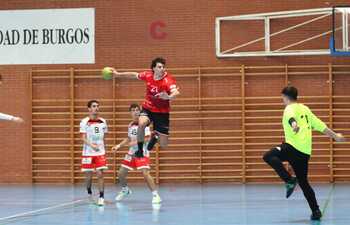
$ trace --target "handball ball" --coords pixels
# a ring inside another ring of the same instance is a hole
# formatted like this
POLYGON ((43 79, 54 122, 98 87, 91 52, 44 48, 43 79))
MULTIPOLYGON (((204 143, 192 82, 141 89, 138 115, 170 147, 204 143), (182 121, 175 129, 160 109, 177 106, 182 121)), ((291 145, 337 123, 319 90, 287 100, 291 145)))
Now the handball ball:
POLYGON ((113 77, 112 68, 110 67, 105 67, 104 69, 103 67, 102 73, 103 79, 107 80, 111 80, 113 77))

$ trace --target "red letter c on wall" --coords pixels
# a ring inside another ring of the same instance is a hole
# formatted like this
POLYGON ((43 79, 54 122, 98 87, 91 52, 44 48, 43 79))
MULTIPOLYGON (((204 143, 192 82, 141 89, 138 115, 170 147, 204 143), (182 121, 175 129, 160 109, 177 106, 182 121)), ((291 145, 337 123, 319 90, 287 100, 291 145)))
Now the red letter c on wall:
POLYGON ((165 39, 167 35, 168 34, 160 29, 166 27, 166 24, 162 21, 154 21, 156 22, 152 22, 150 26, 150 34, 153 39, 159 39, 157 40, 165 39))

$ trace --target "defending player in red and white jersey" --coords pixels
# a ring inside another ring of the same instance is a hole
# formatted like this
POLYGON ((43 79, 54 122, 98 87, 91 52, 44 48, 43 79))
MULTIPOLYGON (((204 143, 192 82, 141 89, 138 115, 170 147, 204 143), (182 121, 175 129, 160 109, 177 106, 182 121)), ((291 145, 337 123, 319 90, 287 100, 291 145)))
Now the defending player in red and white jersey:
POLYGON ((146 92, 146 98, 142 105, 142 110, 139 119, 139 125, 137 138, 138 146, 138 150, 135 155, 138 157, 142 157, 145 132, 145 127, 152 123, 156 134, 151 139, 148 145, 148 150, 151 150, 158 139, 161 147, 163 148, 167 146, 168 142, 169 126, 169 121, 170 101, 180 94, 179 89, 173 76, 165 70, 166 61, 162 58, 155 58, 151 64, 151 70, 138 73, 136 72, 118 72, 113 68, 113 74, 118 77, 133 77, 145 81, 147 87, 146 92))
POLYGON ((17 123, 21 123, 24 122, 22 118, 13 116, 8 114, 0 113, 0 120, 5 120, 12 121, 17 123))
POLYGON ((128 171, 136 169, 142 171, 145 180, 149 188, 152 192, 153 196, 152 203, 155 204, 159 204, 161 201, 161 199, 156 188, 153 178, 150 174, 150 159, 149 152, 147 149, 147 144, 151 134, 150 129, 148 126, 145 129, 145 135, 146 141, 144 145, 143 152, 143 157, 135 157, 135 153, 138 151, 137 140, 138 124, 140 113, 140 106, 136 104, 131 104, 129 108, 131 115, 133 121, 129 124, 128 129, 128 137, 126 138, 120 143, 111 149, 115 151, 119 149, 129 143, 129 150, 127 154, 126 154, 119 170, 118 177, 122 187, 122 189, 116 197, 116 201, 120 201, 127 196, 131 194, 131 191, 128 186, 126 178, 128 174, 128 171))
POLYGON ((83 146, 82 161, 81 168, 84 173, 85 171, 86 179, 86 185, 89 196, 92 200, 92 175, 95 170, 97 174, 99 193, 98 205, 104 205, 104 182, 103 171, 107 169, 104 140, 105 134, 108 133, 106 120, 100 117, 99 116, 99 102, 96 100, 90 100, 87 105, 89 113, 89 116, 80 121, 80 132, 84 143, 83 146))

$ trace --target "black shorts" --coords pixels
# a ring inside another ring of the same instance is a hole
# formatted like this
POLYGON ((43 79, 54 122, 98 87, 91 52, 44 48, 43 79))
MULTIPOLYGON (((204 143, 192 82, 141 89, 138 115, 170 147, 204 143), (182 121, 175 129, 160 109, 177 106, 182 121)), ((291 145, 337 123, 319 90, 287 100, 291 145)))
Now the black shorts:
POLYGON ((308 155, 296 149, 291 145, 287 143, 282 143, 282 144, 275 147, 278 151, 279 149, 279 157, 281 160, 282 161, 286 161, 290 162, 298 160, 309 161, 310 157, 310 155, 308 155))
POLYGON ((161 134, 168 135, 169 135, 169 113, 162 113, 152 112, 146 109, 142 109, 140 116, 147 116, 152 123, 153 123, 154 130, 161 134))

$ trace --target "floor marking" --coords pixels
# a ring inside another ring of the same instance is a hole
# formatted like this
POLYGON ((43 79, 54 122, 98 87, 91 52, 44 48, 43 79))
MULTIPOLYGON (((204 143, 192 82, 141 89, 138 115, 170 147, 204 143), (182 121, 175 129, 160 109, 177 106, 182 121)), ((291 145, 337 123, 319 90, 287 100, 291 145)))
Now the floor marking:
POLYGON ((331 189, 328 194, 326 201, 323 207, 322 206, 322 210, 321 213, 322 211, 322 216, 324 216, 327 208, 331 199, 331 197, 333 193, 335 186, 333 182, 331 188, 331 189))
POLYGON ((40 209, 36 210, 29 211, 22 213, 16 214, 9 216, 0 218, 0 222, 6 221, 7 220, 16 219, 16 218, 28 216, 45 211, 46 211, 63 207, 73 205, 79 203, 86 202, 89 200, 87 199, 78 199, 80 200, 70 201, 72 202, 63 203, 56 205, 40 209))

